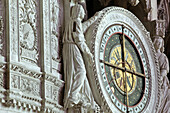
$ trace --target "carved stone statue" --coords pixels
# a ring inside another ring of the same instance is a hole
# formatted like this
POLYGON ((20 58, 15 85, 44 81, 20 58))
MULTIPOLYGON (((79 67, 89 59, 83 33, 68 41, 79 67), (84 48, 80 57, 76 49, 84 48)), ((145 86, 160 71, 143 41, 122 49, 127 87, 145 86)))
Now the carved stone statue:
POLYGON ((160 92, 161 96, 160 101, 159 113, 170 113, 170 86, 169 81, 167 75, 167 74, 169 71, 169 62, 167 56, 163 53, 164 51, 164 41, 161 37, 157 36, 155 36, 154 39, 154 45, 156 50, 157 56, 159 63, 160 68, 161 82, 161 94, 160 92))
POLYGON ((134 6, 138 5, 139 1, 140 0, 129 0, 129 3, 133 6, 134 6))
POLYGON ((84 9, 83 9, 82 5, 78 4, 75 4, 71 9, 71 18, 69 24, 66 26, 65 31, 63 38, 63 56, 65 84, 64 104, 64 109, 68 109, 68 113, 85 113, 89 111, 94 109, 95 102, 92 94, 91 91, 86 74, 86 70, 83 58, 83 56, 87 57, 89 59, 89 63, 93 63, 93 56, 90 51, 85 41, 84 32, 91 23, 95 21, 96 18, 90 19, 83 25, 82 24, 82 20, 84 19, 85 13, 84 9), (86 108, 86 111, 81 111, 77 109, 79 106, 82 107, 86 108), (84 29, 82 26, 85 26, 84 29))

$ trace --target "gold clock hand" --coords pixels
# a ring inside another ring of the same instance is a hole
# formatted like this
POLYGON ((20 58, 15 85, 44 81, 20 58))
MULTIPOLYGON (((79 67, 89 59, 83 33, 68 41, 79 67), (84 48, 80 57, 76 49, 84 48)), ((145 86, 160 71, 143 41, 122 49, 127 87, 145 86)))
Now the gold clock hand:
POLYGON ((126 69, 122 67, 120 67, 118 66, 105 61, 100 59, 100 62, 104 63, 104 64, 109 66, 110 67, 122 70, 123 71, 126 69))
MULTIPOLYGON (((125 71, 125 68, 124 67, 120 67, 116 65, 110 63, 100 59, 100 63, 101 62, 110 67, 115 68, 120 70, 125 71)), ((139 77, 143 77, 149 79, 149 77, 146 77, 144 74, 133 71, 126 68, 126 72, 128 72, 139 77)))
POLYGON ((122 59, 123 63, 122 67, 124 67, 125 69, 123 72, 123 74, 124 86, 126 93, 126 99, 127 113, 128 113, 128 105, 129 107, 128 97, 127 84, 127 78, 125 63, 125 42, 124 31, 124 27, 122 24, 122 42, 121 43, 122 47, 121 51, 122 49, 122 59))

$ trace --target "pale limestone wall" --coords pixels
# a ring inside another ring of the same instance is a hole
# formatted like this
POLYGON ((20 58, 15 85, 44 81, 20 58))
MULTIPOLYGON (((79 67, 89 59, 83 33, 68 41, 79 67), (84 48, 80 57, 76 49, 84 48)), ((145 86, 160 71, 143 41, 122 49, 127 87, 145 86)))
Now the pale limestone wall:
POLYGON ((31 112, 51 112, 60 113, 64 112, 62 105, 63 91, 64 82, 62 77, 61 64, 61 46, 63 23, 63 0, 0 0, 0 112, 7 113, 20 112, 24 113, 31 112))

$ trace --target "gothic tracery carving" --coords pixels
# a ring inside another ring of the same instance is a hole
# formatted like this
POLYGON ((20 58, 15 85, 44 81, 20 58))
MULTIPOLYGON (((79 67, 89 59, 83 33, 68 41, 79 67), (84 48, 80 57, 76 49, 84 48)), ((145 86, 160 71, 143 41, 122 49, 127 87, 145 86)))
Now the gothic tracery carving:
POLYGON ((161 20, 165 20, 166 21, 165 24, 165 28, 168 29, 170 20, 169 7, 168 6, 170 5, 168 5, 170 1, 166 0, 161 0, 159 4, 158 5, 158 11, 157 9, 158 13, 158 19, 161 20))

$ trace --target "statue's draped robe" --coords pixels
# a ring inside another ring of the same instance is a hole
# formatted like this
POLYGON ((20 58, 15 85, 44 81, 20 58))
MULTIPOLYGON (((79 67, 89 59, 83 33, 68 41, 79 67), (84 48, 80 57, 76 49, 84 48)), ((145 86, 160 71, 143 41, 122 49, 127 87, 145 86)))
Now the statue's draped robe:
POLYGON ((64 72, 65 85, 64 100, 64 107, 67 108, 73 107, 75 104, 79 104, 82 100, 84 106, 89 106, 92 110, 94 107, 94 101, 86 75, 86 71, 85 66, 82 55, 82 53, 86 54, 86 53, 90 52, 89 49, 85 43, 85 40, 84 35, 82 29, 82 24, 80 19, 78 18, 74 19, 71 19, 68 26, 66 27, 63 39, 63 54, 64 72), (75 29, 73 33, 73 26, 75 27, 74 30, 75 29))
MULTIPOLYGON (((170 113, 170 87, 168 78, 165 74, 165 76, 161 75, 163 77, 162 82, 161 97, 160 106, 159 113, 170 113)), ((169 64, 168 59, 164 53, 160 53, 162 54, 158 55, 158 59, 160 68, 160 71, 164 71, 163 70, 167 72, 168 74, 169 70, 169 64)))

